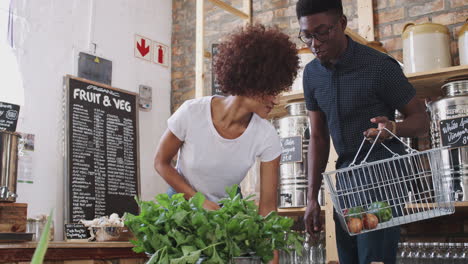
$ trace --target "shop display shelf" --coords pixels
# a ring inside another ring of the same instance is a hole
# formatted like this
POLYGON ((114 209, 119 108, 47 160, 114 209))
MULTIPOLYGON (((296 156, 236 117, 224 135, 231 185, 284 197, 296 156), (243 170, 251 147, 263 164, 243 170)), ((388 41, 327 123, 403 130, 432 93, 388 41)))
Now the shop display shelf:
POLYGON ((441 86, 448 80, 462 76, 468 77, 468 65, 462 65, 458 66, 455 66, 428 71, 416 73, 407 74, 407 77, 410 82, 416 89, 418 97, 423 98, 432 97, 436 97, 442 95, 441 86))
MULTIPOLYGON (((278 214, 284 216, 303 216, 306 210, 306 207, 300 207, 298 208, 278 208, 278 214)), ((321 206, 322 215, 325 211, 325 207, 323 206, 321 206)))
MULTIPOLYGON (((468 77, 468 65, 462 65, 460 66, 454 66, 430 71, 407 74, 407 77, 409 81, 415 88, 418 97, 423 99, 428 98, 435 98, 442 95, 441 86, 448 80, 463 76, 468 77)), ((288 103, 304 99, 303 90, 296 90, 283 93, 280 97, 279 104, 271 111, 269 118, 272 119, 281 117, 286 115, 287 113, 284 107, 288 103)))
MULTIPOLYGON (((415 209, 432 208, 436 207, 436 204, 430 203, 419 204, 417 203, 409 203, 405 205, 406 210, 407 209, 415 209)), ((468 201, 463 201, 459 202, 455 202, 454 204, 455 208, 455 213, 466 212, 468 212, 468 201)))

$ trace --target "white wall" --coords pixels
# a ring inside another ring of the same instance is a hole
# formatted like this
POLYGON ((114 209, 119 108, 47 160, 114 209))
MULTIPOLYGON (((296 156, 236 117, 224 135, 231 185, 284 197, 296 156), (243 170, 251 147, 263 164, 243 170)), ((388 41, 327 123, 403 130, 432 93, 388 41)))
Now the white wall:
POLYGON ((138 93, 139 84, 150 85, 153 89, 153 109, 149 112, 139 112, 140 127, 140 165, 142 198, 147 200, 153 198, 155 194, 165 191, 166 185, 154 171, 152 166, 155 148, 160 137, 166 126, 166 121, 170 114, 170 68, 161 67, 134 57, 134 34, 142 35, 171 46, 172 1, 166 0, 34 0, 13 0, 15 19, 14 29, 15 35, 15 49, 24 85, 24 105, 21 110, 20 121, 17 131, 36 134, 36 141, 33 172, 34 184, 21 183, 17 186, 19 197, 16 202, 28 204, 28 215, 33 216, 43 213, 48 213, 51 208, 55 209, 56 240, 61 240, 63 236, 64 179, 63 164, 63 93, 62 78, 67 74, 77 75, 77 56, 80 51, 92 53, 93 49, 91 43, 96 43, 96 55, 113 61, 112 86, 138 93))

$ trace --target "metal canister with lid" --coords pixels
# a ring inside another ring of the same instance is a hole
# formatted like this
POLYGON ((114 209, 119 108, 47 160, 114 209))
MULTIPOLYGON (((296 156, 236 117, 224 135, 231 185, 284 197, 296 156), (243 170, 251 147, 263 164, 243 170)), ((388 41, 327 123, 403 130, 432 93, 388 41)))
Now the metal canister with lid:
POLYGON ((18 159, 18 146, 20 135, 17 133, 5 131, 0 131, 0 202, 15 202, 17 197, 16 190, 17 185, 18 159))
MULTIPOLYGON (((410 153, 410 148, 412 148, 412 138, 406 137, 400 137, 400 140, 404 142, 407 146, 405 146, 405 151, 408 153, 410 153)), ((404 116, 402 113, 397 110, 395 110, 395 122, 400 123, 398 122, 403 122, 405 117, 404 116)))
POLYGON ((452 66, 452 63, 450 49, 450 34, 448 28, 444 25, 433 23, 425 23, 416 25, 412 23, 409 23, 404 26, 402 37, 403 41, 403 55, 404 73, 411 73, 427 71, 452 66))
POLYGON ((288 115, 273 122, 282 141, 283 153, 280 168, 279 208, 298 207, 303 207, 307 205, 307 150, 310 136, 309 131, 309 121, 305 104, 304 102, 296 102, 285 105, 288 115), (299 157, 292 160, 285 159, 285 149, 288 141, 293 142, 293 138, 300 142, 300 149, 295 149, 296 153, 300 150, 299 157))
MULTIPOLYGON (((440 125, 441 121, 464 117, 468 117, 468 76, 466 80, 451 81, 442 86, 444 97, 427 105, 431 115, 431 133, 432 147, 442 147, 441 129, 440 125)), ((444 166, 453 178, 453 182, 455 190, 455 199, 459 201, 468 201, 468 147, 457 147, 443 150, 442 155, 442 161, 444 166)))

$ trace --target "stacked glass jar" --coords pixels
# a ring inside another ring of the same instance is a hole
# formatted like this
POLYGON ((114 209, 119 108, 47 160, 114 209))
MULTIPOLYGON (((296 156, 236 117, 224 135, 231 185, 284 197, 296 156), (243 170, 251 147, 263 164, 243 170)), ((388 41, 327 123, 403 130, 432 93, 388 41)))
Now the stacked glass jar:
POLYGON ((280 251, 280 264, 325 264, 326 262, 325 232, 321 231, 317 236, 319 238, 312 238, 309 234, 305 232, 301 232, 303 236, 304 240, 304 244, 302 250, 302 256, 297 252, 291 251, 291 254, 284 251, 280 251))
POLYGON ((440 243, 436 242, 432 243, 412 243, 404 242, 399 244, 397 259, 397 264, 462 264, 468 263, 468 243, 440 243))

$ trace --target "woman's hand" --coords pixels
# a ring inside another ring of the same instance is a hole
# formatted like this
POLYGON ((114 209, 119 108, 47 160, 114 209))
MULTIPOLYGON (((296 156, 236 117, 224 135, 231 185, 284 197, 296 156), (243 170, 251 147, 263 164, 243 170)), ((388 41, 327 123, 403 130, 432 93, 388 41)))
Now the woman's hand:
POLYGON ((203 205, 204 208, 208 210, 214 210, 212 211, 220 209, 220 206, 216 203, 209 200, 205 200, 204 204, 203 205))

